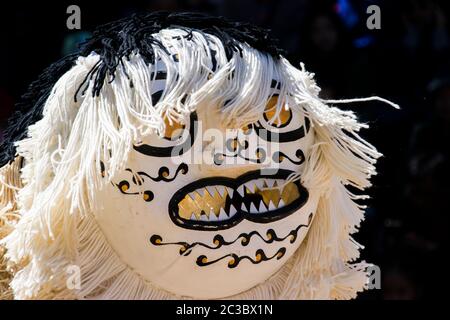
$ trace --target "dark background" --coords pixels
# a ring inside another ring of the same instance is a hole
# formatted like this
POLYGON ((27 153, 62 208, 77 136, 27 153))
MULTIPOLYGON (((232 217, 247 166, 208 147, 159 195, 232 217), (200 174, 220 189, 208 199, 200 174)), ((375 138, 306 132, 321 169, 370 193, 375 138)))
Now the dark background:
POLYGON ((372 102, 351 107, 372 128, 362 134, 385 155, 378 163, 379 175, 375 177, 365 221, 356 238, 366 246, 362 258, 380 266, 382 275, 381 290, 372 290, 360 296, 360 299, 411 299, 443 297, 441 292, 448 284, 445 248, 448 244, 450 183, 449 150, 450 120, 450 29, 450 1, 370 1, 335 0, 329 1, 293 0, 255 0, 251 1, 227 0, 181 0, 133 1, 54 1, 47 4, 16 1, 0 8, 0 138, 7 118, 14 109, 14 103, 44 68, 64 55, 74 51, 77 43, 86 38, 96 25, 145 10, 200 11, 254 23, 272 29, 273 34, 280 39, 282 47, 289 52, 287 56, 294 65, 304 62, 308 70, 315 73, 324 98, 345 98, 379 95, 400 104, 402 109, 397 111, 384 104, 372 102), (67 30, 66 25, 66 7, 75 3, 81 7, 81 30, 67 30), (368 15, 365 10, 371 3, 381 7, 381 30, 370 30, 365 26, 368 15))

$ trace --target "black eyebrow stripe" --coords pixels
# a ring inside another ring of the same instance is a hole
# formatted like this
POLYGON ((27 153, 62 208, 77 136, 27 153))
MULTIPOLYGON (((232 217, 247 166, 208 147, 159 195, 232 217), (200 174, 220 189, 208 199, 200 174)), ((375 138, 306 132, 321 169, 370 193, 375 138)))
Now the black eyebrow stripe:
POLYGON ((152 72, 150 76, 152 80, 165 80, 167 77, 167 73, 164 71, 157 71, 155 77, 155 72, 152 72))
POLYGON ((176 147, 179 151, 178 156, 188 151, 192 146, 194 142, 197 135, 197 127, 196 123, 197 119, 197 115, 195 111, 191 113, 190 120, 189 137, 180 145, 171 146, 167 147, 163 147, 151 146, 147 144, 137 145, 133 146, 134 150, 140 153, 148 156, 159 157, 170 157, 174 156, 173 152, 176 147))
POLYGON ((155 106, 159 101, 163 93, 163 90, 160 90, 156 92, 151 95, 152 101, 153 106, 155 106))
POLYGON ((307 117, 305 117, 305 134, 307 134, 309 132, 311 124, 310 123, 310 119, 307 117))
POLYGON ((213 50, 215 49, 210 49, 211 54, 212 70, 214 72, 216 71, 217 67, 217 62, 216 57, 217 51, 213 50))
POLYGON ((271 88, 274 88, 279 90, 281 87, 281 82, 279 82, 274 79, 272 79, 271 86, 271 88))
MULTIPOLYGON (((256 133, 261 139, 270 142, 274 141, 280 143, 295 141, 304 138, 308 132, 307 125, 309 129, 309 123, 305 119, 305 124, 294 130, 286 132, 276 133, 266 129, 258 120, 255 125, 256 133), (262 134, 262 132, 266 132, 266 135, 262 134)), ((307 119, 309 118, 304 118, 307 119)))

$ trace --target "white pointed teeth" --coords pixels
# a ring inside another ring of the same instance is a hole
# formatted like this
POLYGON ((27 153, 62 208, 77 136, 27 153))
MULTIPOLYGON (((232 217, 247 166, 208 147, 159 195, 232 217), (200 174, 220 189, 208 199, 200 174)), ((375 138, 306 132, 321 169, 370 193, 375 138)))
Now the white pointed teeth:
POLYGON ((249 182, 248 182, 244 184, 247 189, 252 193, 255 193, 256 191, 256 187, 257 187, 255 183, 255 181, 251 181, 249 182))
POLYGON ((232 205, 231 204, 230 209, 229 216, 230 218, 234 216, 237 212, 236 208, 232 205))
POLYGON ((269 188, 275 188, 284 184, 284 180, 278 179, 272 179, 268 178, 270 179, 260 179, 254 180, 247 182, 239 187, 238 190, 241 196, 245 196, 244 195, 245 188, 247 188, 249 192, 254 193, 255 193, 257 189, 261 190, 269 188))
POLYGON ((218 191, 221 197, 224 197, 225 195, 226 188, 223 186, 217 186, 216 188, 218 191))
MULTIPOLYGON (((221 184, 202 187, 188 194, 186 198, 186 206, 178 206, 181 208, 196 208, 195 212, 191 212, 190 220, 206 222, 216 224, 222 221, 230 220, 238 213, 244 213, 257 215, 261 215, 265 214, 270 215, 272 211, 284 208, 291 203, 292 194, 288 194, 292 189, 286 189, 286 181, 282 179, 269 178, 258 178, 239 185, 236 189, 221 184)), ((187 217, 188 212, 182 212, 182 217, 187 217)))
POLYGON ((271 211, 276 209, 276 208, 272 201, 270 201, 269 204, 268 208, 270 212, 271 211))
POLYGON ((244 197, 244 186, 242 185, 240 186, 239 186, 237 190, 240 195, 240 196, 244 197))
MULTIPOLYGON (((221 196, 220 197, 224 198, 228 195, 231 199, 232 198, 234 193, 234 189, 230 187, 228 187, 221 185, 216 185, 214 186, 207 186, 203 188, 197 189, 196 191, 189 193, 189 197, 193 200, 200 196, 201 197, 215 197, 217 193, 221 196)), ((244 194, 244 186, 241 186, 239 191, 242 197, 244 194)))
POLYGON ((193 192, 189 194, 189 196, 194 202, 195 200, 195 193, 193 192))
POLYGON ((278 207, 271 201, 269 203, 267 207, 262 199, 258 205, 256 205, 252 202, 249 209, 247 209, 247 206, 243 203, 242 202, 241 208, 243 211, 252 213, 253 214, 260 214, 275 210, 285 206, 283 200, 280 200, 278 207))
POLYGON ((221 208, 220 211, 219 215, 218 220, 219 221, 227 220, 228 218, 228 217, 223 208, 221 208))
POLYGON ((258 189, 261 190, 265 187, 265 181, 264 179, 260 179, 256 181, 255 182, 255 183, 258 189))
POLYGON ((214 195, 216 192, 216 188, 213 186, 207 186, 206 188, 208 192, 211 196, 215 196, 214 195))
POLYGON ((274 185, 275 180, 271 179, 265 180, 266 183, 268 188, 272 188, 274 185))
POLYGON ((212 208, 210 211, 209 217, 209 221, 218 221, 218 218, 214 212, 212 208))
POLYGON ((226 214, 225 210, 222 208, 220 208, 220 213, 226 214))
POLYGON ((259 210, 259 212, 266 212, 268 211, 266 206, 265 205, 263 201, 260 201, 259 210))
MULTIPOLYGON (((187 203, 188 205, 192 206, 192 202, 193 200, 198 210, 191 213, 189 220, 216 223, 220 221, 228 220, 238 213, 238 207, 236 204, 232 204, 234 194, 235 196, 235 189, 224 185, 210 185, 198 189, 190 193, 186 197, 187 201, 192 201, 187 203)), ((241 191, 244 195, 244 186, 241 186, 241 191)))

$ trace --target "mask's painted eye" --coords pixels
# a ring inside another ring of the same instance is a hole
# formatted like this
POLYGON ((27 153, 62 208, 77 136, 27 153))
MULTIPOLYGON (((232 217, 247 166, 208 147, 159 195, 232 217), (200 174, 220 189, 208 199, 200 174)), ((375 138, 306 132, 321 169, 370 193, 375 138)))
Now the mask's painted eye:
POLYGON ((253 127, 253 125, 252 124, 248 124, 244 126, 241 129, 243 133, 247 135, 248 134, 250 133, 253 127))
POLYGON ((292 113, 289 107, 285 105, 283 105, 277 116, 277 110, 276 106, 278 101, 278 96, 272 96, 268 101, 265 110, 264 115, 264 119, 273 126, 279 128, 284 127, 288 125, 292 118, 292 113))
POLYGON ((165 128, 164 137, 165 139, 173 141, 180 138, 182 135, 183 131, 185 128, 185 126, 179 122, 175 120, 170 121, 167 116, 164 119, 165 124, 165 128))

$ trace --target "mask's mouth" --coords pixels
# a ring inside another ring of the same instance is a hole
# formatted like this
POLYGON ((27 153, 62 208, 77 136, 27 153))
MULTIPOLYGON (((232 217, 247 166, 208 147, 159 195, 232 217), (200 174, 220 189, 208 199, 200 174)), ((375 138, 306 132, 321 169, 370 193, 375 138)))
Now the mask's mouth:
POLYGON ((189 184, 175 193, 169 203, 169 213, 173 222, 180 227, 198 230, 217 230, 230 228, 245 219, 259 223, 267 223, 281 219, 295 212, 305 204, 308 198, 308 192, 299 181, 286 182, 287 177, 294 172, 278 168, 273 174, 258 170, 249 172, 235 179, 226 177, 211 177, 199 180, 189 184))

